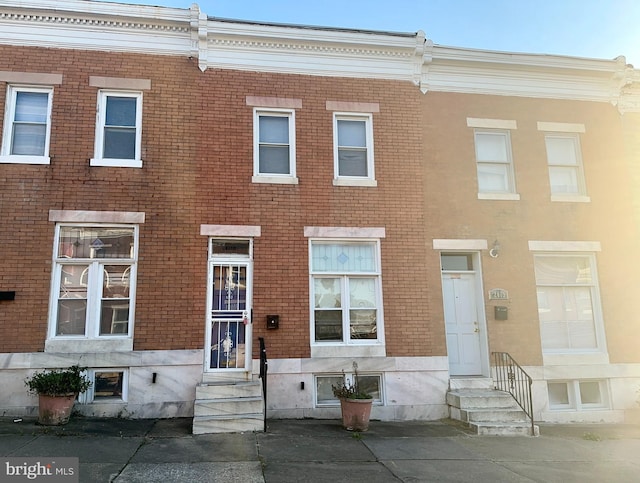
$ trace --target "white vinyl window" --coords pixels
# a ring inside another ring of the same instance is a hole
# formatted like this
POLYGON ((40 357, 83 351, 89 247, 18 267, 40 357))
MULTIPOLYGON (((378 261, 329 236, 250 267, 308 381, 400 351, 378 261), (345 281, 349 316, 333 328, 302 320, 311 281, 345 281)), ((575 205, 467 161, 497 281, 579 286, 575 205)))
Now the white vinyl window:
POLYGON ((495 130, 484 130, 476 129, 475 134, 475 146, 477 166, 478 187, 479 193, 500 194, 511 194, 515 193, 515 186, 510 138, 509 131, 495 130))
MULTIPOLYGON (((347 384, 352 384, 355 374, 351 373, 343 373, 345 374, 323 375, 317 375, 315 379, 316 407, 340 406, 340 402, 333 394, 332 386, 339 386, 346 380, 347 384)), ((380 374, 366 374, 358 373, 358 386, 361 391, 372 395, 374 405, 381 405, 383 402, 382 389, 382 378, 380 374)))
POLYGON ((534 257, 539 319, 543 353, 554 353, 594 352, 603 349, 603 332, 594 256, 588 255, 565 255, 543 254, 534 257))
POLYGON ((109 226, 57 225, 51 303, 50 338, 114 339, 132 337, 138 233, 137 226, 109 226))
POLYGON ((579 140, 578 134, 545 134, 545 140, 551 189, 551 195, 586 195, 579 140))
POLYGON ((361 114, 357 115, 351 114, 334 113, 334 184, 352 185, 366 185, 375 186, 372 118, 370 114, 361 114))
POLYGON ((138 168, 142 167, 141 152, 142 124, 142 93, 127 91, 98 91, 98 107, 96 127, 95 148, 94 157, 91 161, 91 166, 133 167, 138 168))
POLYGON ((548 381, 547 384, 550 410, 589 410, 606 409, 610 407, 608 392, 608 387, 606 381, 600 380, 573 380, 571 381, 548 381))
POLYGON ((313 339, 315 343, 365 344, 378 342, 382 329, 379 247, 377 242, 311 241, 311 288, 313 339))
POLYGON ((254 182, 281 183, 296 183, 295 115, 295 111, 288 110, 254 109, 254 182))
POLYGON ((49 149, 53 88, 30 87, 16 86, 9 85, 8 87, 0 161, 6 163, 43 164, 50 164, 49 149))

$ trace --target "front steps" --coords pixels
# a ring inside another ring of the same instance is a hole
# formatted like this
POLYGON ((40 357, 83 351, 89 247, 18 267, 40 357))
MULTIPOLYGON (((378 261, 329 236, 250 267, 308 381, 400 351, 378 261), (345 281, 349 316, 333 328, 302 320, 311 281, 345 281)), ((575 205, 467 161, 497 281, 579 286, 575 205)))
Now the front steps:
MULTIPOLYGON (((447 403, 450 407, 450 417, 463 422, 480 435, 532 435, 531 422, 509 393, 495 390, 491 378, 456 378, 450 380, 450 389, 447 394, 447 403)), ((539 436, 538 426, 534 426, 534 436, 539 436)))
POLYGON ((228 381, 203 383, 196 386, 196 396, 194 405, 193 434, 218 433, 228 433, 254 431, 262 431, 264 427, 264 410, 261 381, 228 381))

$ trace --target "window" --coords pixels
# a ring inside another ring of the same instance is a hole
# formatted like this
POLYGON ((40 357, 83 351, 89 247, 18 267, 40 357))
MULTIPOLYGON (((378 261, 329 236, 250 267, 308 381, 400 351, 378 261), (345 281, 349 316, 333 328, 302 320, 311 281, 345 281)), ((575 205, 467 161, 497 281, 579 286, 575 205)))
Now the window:
POLYGON ((335 184, 375 185, 372 120, 371 115, 353 115, 334 113, 334 168, 335 184))
MULTIPOLYGON (((353 372, 337 375, 328 375, 316 376, 316 407, 331 406, 339 406, 339 400, 333 395, 332 385, 341 385, 344 379, 350 384, 353 380, 354 376, 353 372)), ((373 398, 373 404, 382 405, 382 393, 381 376, 378 374, 363 374, 358 372, 358 384, 361 391, 370 394, 373 398)))
POLYGON ((50 336, 52 338, 84 338, 88 339, 109 338, 128 338, 132 337, 133 303, 134 298, 137 249, 137 226, 98 226, 58 225, 56 230, 50 336))
POLYGON ((600 310, 598 303, 598 294, 594 258, 589 255, 545 255, 535 255, 535 271, 539 317, 543 352, 548 353, 593 352, 603 347, 600 310))
POLYGON ((92 386, 78 397, 79 402, 84 403, 104 403, 123 402, 127 401, 128 375, 128 371, 124 371, 120 369, 88 369, 86 376, 92 382, 92 386))
POLYGON ((49 155, 50 124, 53 88, 22 87, 9 85, 8 89, 6 113, 4 123, 1 162, 33 164, 49 164, 50 160, 49 155))
POLYGON ((295 112, 291 110, 283 111, 275 110, 255 109, 254 114, 254 182, 289 183, 296 183, 295 162, 295 112))
POLYGON ((98 108, 96 128, 95 153, 90 165, 95 166, 142 167, 141 152, 142 98, 142 93, 126 91, 100 91, 98 95, 98 108))
POLYGON ((605 409, 609 408, 609 403, 608 390, 606 381, 596 380, 574 380, 572 381, 550 381, 547 383, 549 402, 549 408, 552 410, 576 410, 605 409))
POLYGON ((579 138, 577 134, 546 134, 545 139, 549 173, 551 190, 552 195, 586 195, 581 159, 579 138))
POLYGON ((313 340, 317 343, 365 344, 378 342, 381 331, 381 299, 379 256, 379 247, 377 242, 369 242, 311 241, 311 285, 313 332, 313 340))
POLYGON ((515 188, 509 131, 487 130, 475 130, 475 145, 477 166, 478 186, 479 193, 502 194, 508 194, 515 193, 515 188))

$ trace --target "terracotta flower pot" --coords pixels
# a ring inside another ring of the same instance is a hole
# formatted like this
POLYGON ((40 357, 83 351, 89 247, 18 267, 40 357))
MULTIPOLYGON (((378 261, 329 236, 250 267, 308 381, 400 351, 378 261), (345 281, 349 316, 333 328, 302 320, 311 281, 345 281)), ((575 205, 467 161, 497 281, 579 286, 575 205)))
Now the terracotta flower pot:
POLYGON ((367 431, 368 429, 372 404, 373 399, 350 399, 344 398, 340 400, 342 413, 343 427, 350 431, 367 431))
POLYGON ((44 425, 65 425, 69 420, 70 416, 77 394, 72 394, 55 396, 39 394, 39 414, 38 423, 44 425))

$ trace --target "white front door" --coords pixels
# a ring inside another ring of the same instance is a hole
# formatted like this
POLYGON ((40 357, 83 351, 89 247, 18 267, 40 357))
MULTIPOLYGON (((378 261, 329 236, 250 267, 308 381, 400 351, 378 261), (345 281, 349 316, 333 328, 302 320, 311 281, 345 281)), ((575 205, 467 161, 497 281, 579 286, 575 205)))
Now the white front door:
POLYGON ((251 261, 229 261, 213 260, 209 266, 208 314, 207 319, 207 341, 205 351, 205 368, 206 372, 225 371, 245 371, 250 370, 251 357, 251 326, 250 322, 251 310, 251 261))
POLYGON ((446 337, 450 375, 482 375, 482 358, 479 317, 476 301, 476 282, 474 273, 442 273, 444 312, 446 331, 446 337))

